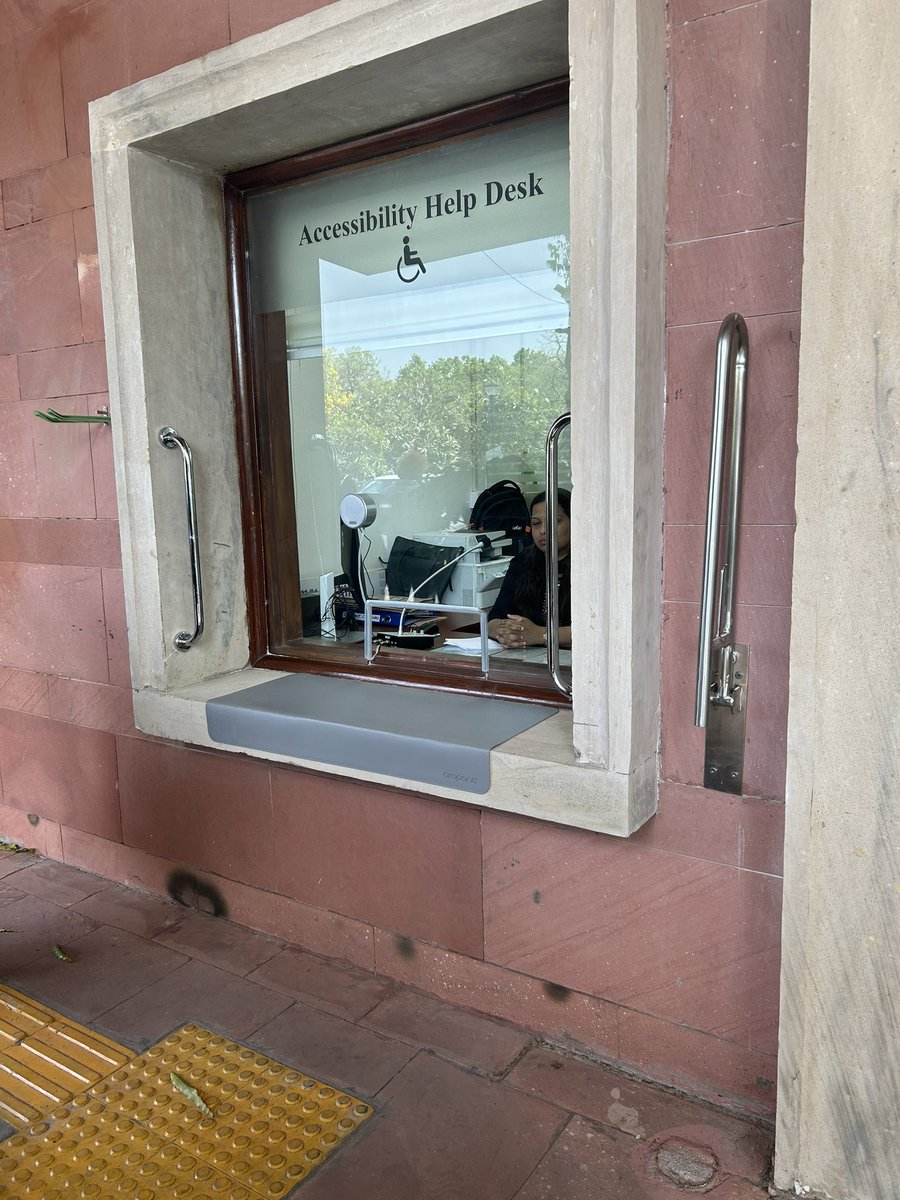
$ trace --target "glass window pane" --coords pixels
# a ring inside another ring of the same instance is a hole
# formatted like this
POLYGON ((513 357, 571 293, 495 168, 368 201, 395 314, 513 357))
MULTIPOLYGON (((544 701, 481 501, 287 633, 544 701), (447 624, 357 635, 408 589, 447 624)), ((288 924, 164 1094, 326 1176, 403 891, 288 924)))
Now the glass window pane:
MULTIPOLYGON (((396 537, 421 538, 466 528, 478 492, 499 479, 513 479, 529 498, 542 488, 545 433, 553 420, 569 407, 568 164, 567 115, 559 113, 460 139, 406 157, 330 174, 247 199, 252 314, 283 313, 301 590, 312 595, 327 572, 337 575, 347 566, 338 509, 345 493, 367 493, 378 513, 362 537, 368 594, 384 595, 386 564, 396 537)), ((567 438, 560 462, 560 485, 571 486, 567 438)), ((490 607, 490 593, 477 601, 490 607)))

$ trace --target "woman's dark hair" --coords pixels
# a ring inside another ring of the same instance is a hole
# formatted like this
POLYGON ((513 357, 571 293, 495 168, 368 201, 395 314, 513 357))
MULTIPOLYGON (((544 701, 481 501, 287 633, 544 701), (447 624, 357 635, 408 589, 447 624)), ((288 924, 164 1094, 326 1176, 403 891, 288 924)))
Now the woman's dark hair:
MULTIPOLYGON (((568 489, 559 488, 557 491, 558 502, 560 507, 565 513, 568 518, 571 514, 571 493, 568 489)), ((533 513, 535 506, 546 502, 546 491, 540 491, 531 501, 529 507, 529 511, 533 513)))
MULTIPOLYGON (((523 573, 519 594, 520 606, 536 612, 542 611, 546 593, 546 555, 533 543, 520 553, 526 560, 526 569, 523 573)), ((569 555, 559 560, 560 604, 561 623, 569 624, 570 595, 569 555)), ((571 505, 571 491, 559 488, 557 492, 559 507, 569 518, 571 505)), ((533 498, 529 507, 532 514, 536 505, 546 503, 546 494, 543 490, 533 498)))

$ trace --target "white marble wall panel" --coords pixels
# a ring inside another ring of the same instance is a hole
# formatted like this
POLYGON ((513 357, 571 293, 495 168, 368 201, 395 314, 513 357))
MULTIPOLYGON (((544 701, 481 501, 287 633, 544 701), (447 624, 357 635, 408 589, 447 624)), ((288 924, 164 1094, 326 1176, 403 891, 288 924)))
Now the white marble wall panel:
POLYGON ((781 1033, 775 1182, 781 1187, 850 1200, 883 1200, 897 1194, 900 1171, 900 1058, 900 806, 897 680, 900 669, 900 277, 898 258, 900 195, 900 75, 900 11, 892 0, 862 0, 854 5, 813 5, 801 354, 786 817, 781 1033))

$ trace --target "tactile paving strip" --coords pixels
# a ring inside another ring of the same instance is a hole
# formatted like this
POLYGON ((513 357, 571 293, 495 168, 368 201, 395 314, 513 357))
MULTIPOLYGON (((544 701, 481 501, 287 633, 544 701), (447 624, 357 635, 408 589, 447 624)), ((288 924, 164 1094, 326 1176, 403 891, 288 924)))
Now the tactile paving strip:
POLYGON ((6 986, 0 986, 0 1050, 19 1041, 24 1037, 52 1023, 58 1014, 6 986))
POLYGON ((17 1128, 25 1127, 128 1062, 132 1055, 131 1051, 74 1022, 66 1020, 51 1010, 6 987, 0 987, 0 1116, 17 1128))
POLYGON ((18 1134, 0 1145, 0 1194, 6 1200, 122 1200, 161 1200, 255 1200, 283 1198, 372 1113, 371 1106, 263 1055, 195 1025, 186 1025, 18 1134), (214 1114, 209 1118, 170 1081, 173 1072, 195 1089, 214 1114))

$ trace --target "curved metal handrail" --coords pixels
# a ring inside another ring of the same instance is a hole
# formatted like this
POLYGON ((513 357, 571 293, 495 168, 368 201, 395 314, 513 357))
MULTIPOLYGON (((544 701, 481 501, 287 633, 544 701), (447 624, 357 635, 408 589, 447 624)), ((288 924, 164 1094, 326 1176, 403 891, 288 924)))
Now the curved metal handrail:
POLYGON ((190 445, 171 427, 164 427, 159 432, 159 441, 164 447, 180 450, 183 460, 184 478, 195 616, 195 628, 193 634, 183 630, 174 636, 175 649, 187 651, 203 633, 204 625, 204 617, 198 527, 192 455, 190 445))
POLYGON ((546 577, 546 630, 545 635, 548 651, 548 667, 555 686, 563 695, 572 696, 572 685, 560 675, 559 617, 558 526, 558 442, 562 430, 571 423, 571 412, 562 415, 555 420, 548 431, 546 443, 546 474, 545 503, 547 528, 546 577))
POLYGON ((718 336, 711 435, 709 481, 702 585, 694 725, 705 728, 709 703, 733 707, 738 689, 733 686, 731 673, 734 593, 737 563, 737 547, 746 387, 749 362, 749 345, 746 324, 741 314, 731 313, 722 322, 718 336), (719 549, 726 434, 730 401, 731 433, 724 555, 724 562, 719 566, 719 549), (711 685, 713 649, 720 652, 718 679, 711 685), (718 575, 718 603, 715 595, 718 575))

